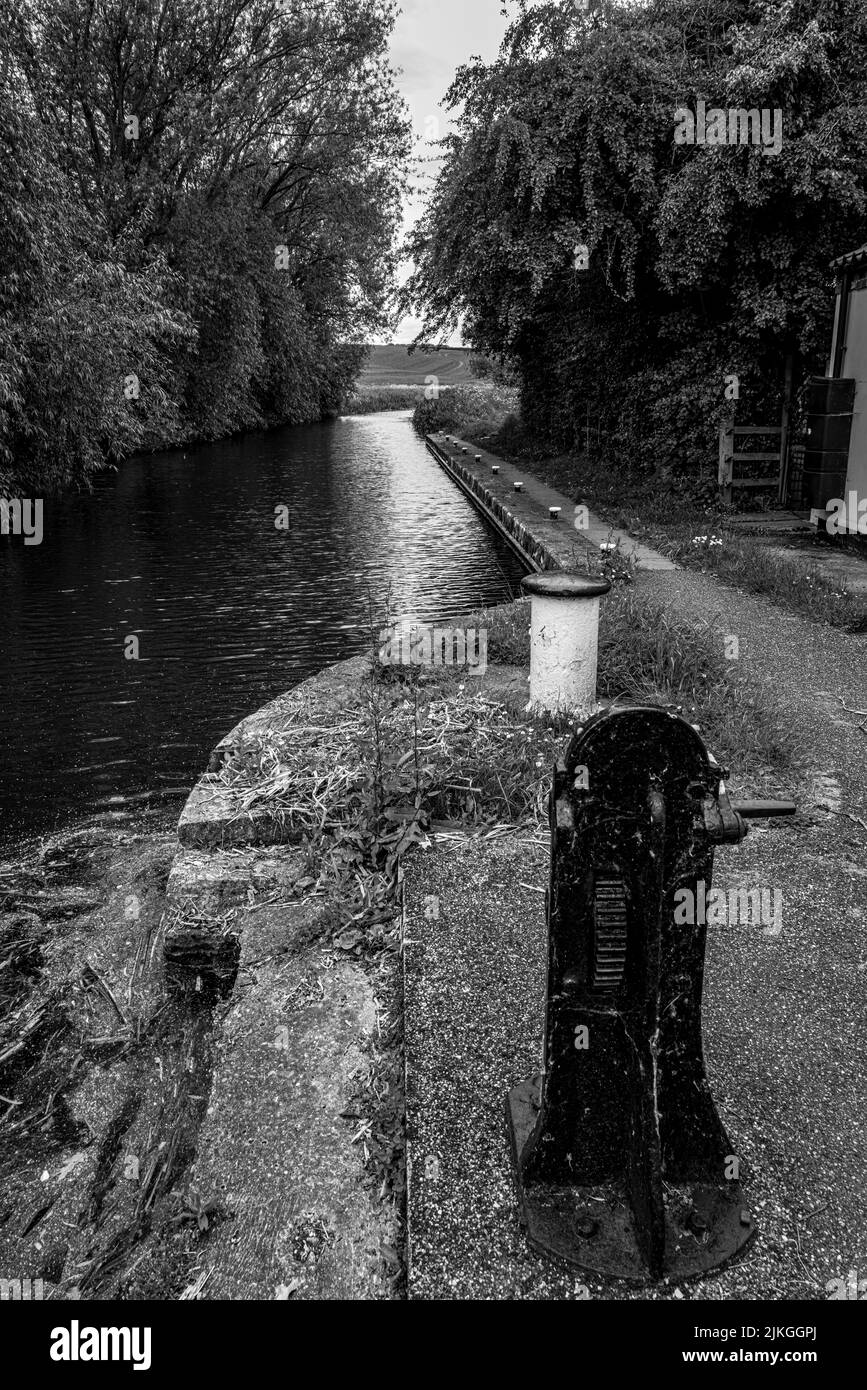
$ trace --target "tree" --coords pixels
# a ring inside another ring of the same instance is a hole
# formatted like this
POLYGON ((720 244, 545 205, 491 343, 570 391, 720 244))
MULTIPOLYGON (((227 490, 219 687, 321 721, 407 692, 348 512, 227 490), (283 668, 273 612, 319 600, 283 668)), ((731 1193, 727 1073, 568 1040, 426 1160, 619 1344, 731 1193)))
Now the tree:
POLYGON ((63 487, 105 463, 146 445, 151 438, 172 439, 180 428, 166 370, 165 352, 193 334, 184 315, 166 308, 171 278, 161 257, 143 269, 127 271, 100 218, 84 209, 73 183, 58 167, 42 126, 29 114, 21 93, 12 90, 8 78, 0 84, 0 493, 8 494, 23 486, 46 490, 63 487), (125 391, 125 382, 134 374, 138 382, 137 399, 125 391))
POLYGON ((515 364, 521 378, 524 419, 557 446, 575 444, 588 406, 605 418, 612 449, 643 466, 706 467, 724 400, 725 376, 736 371, 742 383, 742 409, 765 415, 778 401, 784 357, 791 351, 804 371, 823 368, 833 304, 827 262, 862 241, 867 160, 863 75, 867 53, 867 18, 858 0, 791 0, 787 5, 728 0, 653 0, 642 7, 606 3, 592 16, 569 4, 522 5, 496 62, 460 70, 447 99, 462 109, 429 209, 410 242, 416 270, 406 289, 406 302, 424 315, 423 337, 446 333, 465 315, 465 334, 477 349, 515 364), (675 109, 704 98, 710 107, 781 108, 784 134, 780 153, 767 155, 754 147, 674 144, 675 109))
MULTIPOLYGON (((149 442, 212 437, 253 426, 318 418, 346 390, 360 358, 363 339, 385 323, 394 265, 393 241, 409 144, 407 118, 395 90, 385 50, 396 10, 391 0, 60 0, 47 9, 37 0, 0 0, 0 17, 9 40, 10 81, 75 210, 80 243, 98 249, 97 264, 122 267, 127 282, 157 297, 141 304, 142 324, 126 323, 125 357, 156 397, 142 390, 134 412, 149 442), (164 330, 161 338, 140 337, 146 327, 164 330)), ((79 456, 81 475, 98 465, 101 436, 95 434, 79 456)), ((105 286, 121 284, 110 272, 105 286)))

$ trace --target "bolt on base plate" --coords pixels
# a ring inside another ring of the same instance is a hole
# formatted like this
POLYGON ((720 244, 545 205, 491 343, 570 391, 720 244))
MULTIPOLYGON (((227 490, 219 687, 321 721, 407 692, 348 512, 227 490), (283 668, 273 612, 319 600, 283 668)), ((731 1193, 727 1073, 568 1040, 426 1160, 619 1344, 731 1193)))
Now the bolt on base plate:
POLYGON ((756 1224, 743 1205, 738 1182, 666 1184, 665 1247, 662 1270, 652 1271, 637 1235, 632 1209, 624 1187, 615 1183, 584 1186, 523 1183, 522 1156, 539 1119, 542 1089, 541 1076, 513 1088, 507 1095, 506 1104, 521 1218, 530 1245, 541 1253, 554 1256, 584 1270, 641 1284, 660 1278, 683 1280, 697 1277, 730 1262, 743 1253, 758 1233, 756 1224))

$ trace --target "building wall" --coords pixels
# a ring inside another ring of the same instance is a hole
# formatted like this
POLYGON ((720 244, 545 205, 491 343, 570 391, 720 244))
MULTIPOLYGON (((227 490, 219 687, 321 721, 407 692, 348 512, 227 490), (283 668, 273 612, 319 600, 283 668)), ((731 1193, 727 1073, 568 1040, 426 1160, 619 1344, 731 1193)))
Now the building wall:
POLYGON ((853 281, 846 330, 846 338, 840 375, 856 380, 853 421, 849 453, 846 489, 854 489, 860 498, 867 498, 867 276, 859 276, 853 281))

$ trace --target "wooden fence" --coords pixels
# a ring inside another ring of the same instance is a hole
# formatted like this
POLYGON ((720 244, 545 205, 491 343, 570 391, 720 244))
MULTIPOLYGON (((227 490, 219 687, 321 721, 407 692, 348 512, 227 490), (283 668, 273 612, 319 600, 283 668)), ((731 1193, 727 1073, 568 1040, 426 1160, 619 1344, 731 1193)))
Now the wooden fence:
POLYGON ((788 443, 788 430, 785 424, 776 426, 754 425, 735 425, 733 418, 721 422, 719 434, 719 468, 718 479, 723 502, 731 504, 734 490, 755 489, 775 489, 780 502, 785 501, 788 443), (737 440, 754 438, 767 439, 775 438, 779 441, 776 449, 737 451, 737 440), (735 465, 755 465, 764 463, 777 463, 777 469, 773 473, 736 475, 735 465))

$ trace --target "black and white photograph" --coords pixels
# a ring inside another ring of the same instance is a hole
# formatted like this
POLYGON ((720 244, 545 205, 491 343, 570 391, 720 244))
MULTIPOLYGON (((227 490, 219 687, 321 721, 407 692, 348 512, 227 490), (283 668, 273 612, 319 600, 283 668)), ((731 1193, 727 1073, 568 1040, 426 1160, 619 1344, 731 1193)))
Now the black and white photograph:
MULTIPOLYGON (((345 1322, 355 1304, 520 1304, 526 1375, 541 1376, 547 1303, 579 1304, 551 1334, 593 1347, 608 1374, 730 1363, 835 1371, 856 1353, 854 1303, 867 1300, 867 16, 865 0, 0 0, 0 1327, 29 1375, 280 1373, 291 1338, 324 1376, 353 1348, 373 1368, 391 1341, 411 1376, 413 1340, 475 1377, 450 1324, 427 1329, 380 1309, 345 1322), (273 1303, 343 1305, 324 1324, 273 1303)), ((514 1332, 471 1317, 459 1335, 496 1344, 507 1374, 514 1332)))

